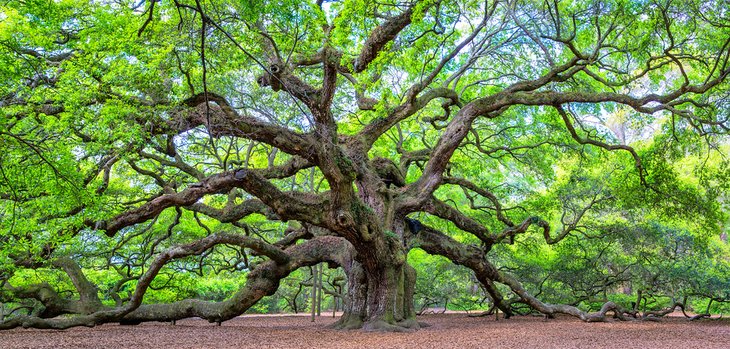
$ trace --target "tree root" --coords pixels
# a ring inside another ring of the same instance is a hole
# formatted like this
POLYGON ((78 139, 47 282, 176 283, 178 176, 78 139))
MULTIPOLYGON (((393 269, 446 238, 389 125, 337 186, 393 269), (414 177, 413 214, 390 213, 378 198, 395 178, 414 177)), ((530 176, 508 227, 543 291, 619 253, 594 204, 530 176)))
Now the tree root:
POLYGON ((363 322, 356 317, 343 315, 339 320, 332 324, 326 327, 333 329, 340 330, 350 330, 359 329, 363 327, 363 322))
POLYGON ((414 320, 410 321, 409 320, 405 320, 396 324, 391 324, 385 321, 381 320, 373 320, 375 321, 370 321, 363 324, 362 330, 369 332, 412 332, 420 328, 418 322, 414 320))

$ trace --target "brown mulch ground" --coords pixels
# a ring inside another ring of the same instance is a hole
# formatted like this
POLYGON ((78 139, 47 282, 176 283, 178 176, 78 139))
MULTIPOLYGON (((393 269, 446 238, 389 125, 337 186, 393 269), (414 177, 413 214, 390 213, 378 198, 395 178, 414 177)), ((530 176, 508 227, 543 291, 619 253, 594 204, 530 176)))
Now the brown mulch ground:
POLYGON ((135 326, 104 325, 93 328, 76 328, 64 331, 15 329, 0 332, 0 348, 204 348, 408 348, 688 348, 730 348, 730 320, 704 320, 692 322, 676 317, 665 318, 660 322, 634 322, 584 323, 572 318, 562 317, 547 321, 539 317, 518 317, 507 320, 495 321, 493 317, 471 318, 463 314, 422 315, 418 320, 428 323, 430 327, 411 333, 368 333, 360 331, 339 331, 326 328, 334 319, 323 316, 313 323, 306 316, 246 316, 225 322, 219 327, 197 319, 179 321, 175 326, 162 323, 148 323, 135 326))

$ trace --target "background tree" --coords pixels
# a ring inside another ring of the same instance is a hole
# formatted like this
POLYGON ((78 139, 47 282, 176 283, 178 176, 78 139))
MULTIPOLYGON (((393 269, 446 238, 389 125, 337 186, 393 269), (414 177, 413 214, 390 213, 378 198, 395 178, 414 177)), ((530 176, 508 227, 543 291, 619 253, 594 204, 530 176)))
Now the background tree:
MULTIPOLYGON (((416 247, 470 269, 496 306, 509 317, 518 302, 547 315, 566 313, 587 321, 602 320, 610 310, 619 318, 636 312, 608 301, 594 314, 575 306, 543 302, 507 263, 525 252, 560 243, 572 254, 583 248, 583 258, 557 269, 596 269, 605 252, 618 253, 614 242, 598 239, 628 231, 653 234, 642 229, 653 218, 675 220, 707 236, 719 233, 727 165, 704 176, 705 162, 695 163, 698 172, 687 176, 675 164, 690 155, 701 154, 724 162, 718 151, 726 140, 730 41, 726 4, 722 1, 670 2, 610 1, 562 2, 508 1, 340 2, 172 1, 91 3, 34 1, 3 4, 0 20, 2 137, 1 182, 2 298, 31 311, 7 316, 0 327, 63 328, 112 322, 167 321, 196 316, 218 323, 239 315, 276 290, 289 273, 324 262, 342 268, 347 278, 344 313, 337 327, 394 330, 418 328, 413 301, 417 274, 407 261, 408 251, 416 247), (222 281, 243 273, 246 281, 223 301, 218 294, 196 299, 196 277, 215 275, 222 281), (634 132, 613 133, 616 119, 634 132), (30 272, 39 282, 21 282, 30 272)), ((603 279, 567 280, 577 300, 596 300, 587 285, 604 282, 604 287, 626 281, 618 264, 603 279)))

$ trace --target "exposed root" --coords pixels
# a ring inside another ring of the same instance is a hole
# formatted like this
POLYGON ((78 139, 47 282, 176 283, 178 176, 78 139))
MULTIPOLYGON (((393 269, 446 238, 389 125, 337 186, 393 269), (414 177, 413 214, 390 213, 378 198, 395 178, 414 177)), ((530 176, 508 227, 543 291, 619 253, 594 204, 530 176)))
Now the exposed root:
POLYGON ((414 318, 409 318, 411 319, 406 319, 398 322, 397 325, 401 327, 407 328, 415 330, 420 329, 420 322, 419 322, 414 318))
POLYGON ((415 328, 406 327, 395 324, 391 324, 385 321, 381 320, 373 320, 375 321, 370 321, 363 324, 362 329, 369 332, 412 332, 418 329, 418 322, 414 321, 415 328))
POLYGON ((332 324, 326 327, 333 329, 342 330, 350 330, 359 329, 363 327, 363 322, 356 317, 343 315, 339 320, 332 324))
POLYGON ((361 329, 365 331, 384 332, 409 332, 414 331, 423 327, 428 327, 429 325, 424 323, 418 322, 415 318, 402 320, 394 324, 392 324, 380 319, 364 322, 355 316, 351 316, 343 315, 340 319, 333 324, 328 326, 328 328, 343 330, 352 330, 361 329))

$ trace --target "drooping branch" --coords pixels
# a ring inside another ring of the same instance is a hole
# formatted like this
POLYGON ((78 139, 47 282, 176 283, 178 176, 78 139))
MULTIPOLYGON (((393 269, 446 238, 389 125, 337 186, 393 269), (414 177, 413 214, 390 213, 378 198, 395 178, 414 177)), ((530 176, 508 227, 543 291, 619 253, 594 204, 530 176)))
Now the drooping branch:
MULTIPOLYGON (((440 231, 426 225, 422 225, 420 230, 414 234, 415 244, 429 253, 446 257, 456 264, 463 265, 475 272, 475 276, 487 287, 492 282, 498 282, 507 286, 525 303, 537 311, 547 315, 561 313, 577 317, 586 322, 605 321, 607 312, 613 312, 615 316, 621 319, 627 319, 624 314, 632 315, 630 311, 626 310, 612 302, 606 302, 598 313, 588 313, 570 305, 544 303, 525 290, 521 283, 506 273, 500 271, 488 261, 483 251, 475 247, 460 243, 440 231)), ((512 310, 501 309, 506 313, 512 310)))
MULTIPOLYGON (((419 222, 418 231, 412 231, 413 235, 413 239, 412 243, 430 254, 444 256, 456 264, 465 266, 473 271, 477 279, 489 290, 495 290, 493 282, 497 277, 499 273, 497 269, 491 264, 487 262, 485 254, 483 250, 473 246, 460 243, 443 233, 419 222)), ((511 315, 512 311, 508 304, 503 299, 497 290, 496 292, 490 292, 496 305, 506 314, 511 315)))
POLYGON ((573 316, 587 322, 598 322, 607 321, 606 316, 608 312, 613 312, 614 316, 622 320, 628 320, 629 318, 624 315, 632 315, 631 311, 624 308, 610 301, 604 303, 599 311, 595 313, 588 313, 574 306, 561 304, 551 304, 545 303, 533 296, 525 290, 521 283, 511 276, 505 273, 499 273, 498 277, 495 281, 505 284, 527 304, 534 309, 546 315, 561 314, 565 314, 573 316))
POLYGON ((642 165, 641 159, 633 148, 629 146, 620 144, 618 145, 611 145, 594 139, 581 137, 577 132, 564 108, 559 104, 554 107, 558 112, 571 136, 575 140, 579 143, 584 145, 588 144, 602 148, 610 151, 617 150, 623 150, 629 152, 634 159, 636 168, 643 184, 646 184, 645 176, 645 172, 642 165))

